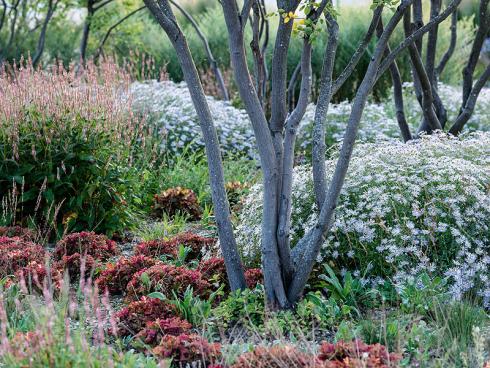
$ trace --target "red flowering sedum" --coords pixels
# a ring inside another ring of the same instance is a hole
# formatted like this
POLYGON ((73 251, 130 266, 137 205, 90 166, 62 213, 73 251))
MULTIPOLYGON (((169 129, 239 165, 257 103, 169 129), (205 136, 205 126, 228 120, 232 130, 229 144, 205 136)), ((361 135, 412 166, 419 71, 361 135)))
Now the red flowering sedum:
POLYGON ((323 368, 385 368, 396 367, 400 357, 396 354, 390 354, 385 346, 378 344, 369 345, 357 339, 350 342, 339 341, 335 344, 324 342, 320 347, 318 357, 324 363, 323 368))
POLYGON ((100 290, 108 290, 109 293, 114 294, 120 294, 126 291, 127 286, 135 273, 142 270, 153 266, 159 263, 159 261, 155 259, 141 255, 140 255, 129 258, 122 257, 114 264, 108 264, 96 281, 96 283, 99 287, 100 290))
POLYGON ((19 332, 10 340, 10 347, 14 357, 18 359, 26 359, 33 356, 41 350, 46 343, 46 339, 40 332, 36 331, 30 331, 25 333, 19 332))
POLYGON ((205 297, 209 295, 211 289, 211 285, 207 281, 203 280, 202 275, 198 270, 191 270, 184 267, 180 267, 164 264, 158 264, 154 266, 136 273, 128 284, 127 289, 127 300, 137 300, 139 297, 144 296, 156 291, 161 292, 165 295, 171 297, 173 291, 181 297, 189 285, 193 288, 194 294, 205 297))
POLYGON ((175 316, 176 311, 174 306, 166 302, 159 299, 143 297, 139 300, 131 303, 116 313, 115 318, 119 327, 118 333, 122 336, 135 335, 145 328, 147 323, 161 319, 166 319, 175 316))
POLYGON ((147 346, 154 346, 158 345, 162 338, 166 335, 170 335, 177 336, 185 333, 189 333, 192 327, 190 323, 177 317, 172 317, 174 318, 160 319, 147 323, 146 327, 135 336, 135 340, 139 343, 143 344, 147 346))
POLYGON ((267 347, 259 346, 254 349, 254 351, 242 354, 231 368, 282 368, 286 367, 305 368, 318 368, 322 367, 321 363, 315 356, 301 352, 295 347, 287 345, 277 346, 267 347))
POLYGON ((58 270, 62 273, 68 273, 70 280, 73 281, 78 280, 81 276, 82 272, 84 277, 92 276, 99 264, 95 258, 90 255, 85 256, 78 253, 76 253, 69 255, 64 255, 61 260, 54 263, 53 267, 58 270))
POLYGON ((258 284, 262 284, 263 282, 263 274, 261 269, 257 268, 253 268, 245 271, 245 278, 247 286, 250 289, 254 289, 257 285, 258 284))
POLYGON ((18 226, 14 226, 4 227, 0 226, 0 237, 18 237, 24 239, 22 240, 30 241, 34 241, 35 239, 35 234, 32 230, 18 226))
POLYGON ((167 240, 154 240, 138 244, 135 251, 135 255, 143 255, 151 257, 170 256, 175 257, 181 245, 190 249, 189 253, 187 256, 187 260, 192 260, 201 258, 202 253, 210 248, 216 241, 217 239, 205 237, 189 232, 183 232, 167 240))
POLYGON ((46 253, 43 247, 37 244, 18 237, 8 238, 10 237, 0 237, 0 278, 15 274, 15 272, 33 262, 44 264, 46 253))
POLYGON ((26 266, 18 270, 15 274, 17 280, 24 280, 27 286, 31 288, 31 290, 35 290, 42 293, 44 286, 45 281, 49 287, 48 283, 50 282, 54 285, 55 289, 58 289, 63 277, 59 270, 54 268, 48 269, 44 263, 40 263, 33 261, 26 266), (50 280, 46 279, 50 275, 50 280))
POLYGON ((221 358, 220 345, 217 343, 209 343, 207 340, 200 336, 195 334, 182 334, 178 336, 167 335, 163 337, 159 345, 153 349, 153 352, 157 357, 169 359, 178 366, 185 366, 187 363, 200 362, 206 366, 218 362, 221 358))
POLYGON ((135 250, 135 254, 139 256, 156 257, 166 256, 175 258, 177 255, 177 247, 172 243, 167 240, 151 240, 149 241, 141 242, 136 246, 135 250))
POLYGON ((166 190, 160 194, 154 195, 154 204, 153 209, 156 216, 161 217, 165 214, 171 217, 175 216, 178 213, 185 214, 189 216, 191 220, 200 220, 202 213, 201 209, 198 203, 197 197, 194 192, 190 189, 179 187, 175 187, 166 190))
POLYGON ((220 258, 209 258, 209 259, 201 261, 198 266, 198 269, 201 273, 203 278, 214 284, 215 283, 222 284, 226 284, 228 283, 225 264, 224 259, 220 258))
MULTIPOLYGON (((224 259, 220 258, 210 258, 199 263, 198 270, 202 273, 202 277, 210 282, 228 285, 228 281, 224 259)), ((260 268, 253 268, 245 270, 245 277, 246 283, 248 288, 253 289, 259 284, 263 283, 263 274, 260 268)))
POLYGON ((61 260, 63 256, 70 256, 78 253, 82 255, 88 255, 92 257, 96 260, 106 260, 120 253, 115 242, 109 239, 104 235, 95 234, 94 232, 81 232, 67 235, 57 244, 54 253, 56 259, 61 260))

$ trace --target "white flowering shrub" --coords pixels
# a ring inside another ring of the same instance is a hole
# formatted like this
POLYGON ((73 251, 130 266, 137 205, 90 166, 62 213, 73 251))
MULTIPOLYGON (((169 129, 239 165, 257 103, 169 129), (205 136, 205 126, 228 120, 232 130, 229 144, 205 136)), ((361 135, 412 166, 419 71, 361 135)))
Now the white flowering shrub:
MULTIPOLYGON (((170 153, 179 153, 186 149, 193 151, 204 148, 199 122, 185 83, 147 81, 133 83, 131 90, 135 110, 145 115, 150 123, 156 128, 159 137, 163 137, 162 144, 170 153)), ((222 148, 224 153, 239 153, 253 158, 257 157, 253 132, 246 112, 235 108, 228 103, 207 97, 215 123, 222 148)), ((366 105, 358 135, 360 141, 370 142, 399 139, 400 135, 393 102, 389 99, 380 103, 370 103, 366 105)), ((351 110, 350 102, 345 102, 330 105, 327 120, 327 144, 332 145, 342 140, 351 110)), ((484 88, 481 93, 473 115, 465 129, 473 131, 477 130, 486 131, 490 130, 490 88, 484 88)), ((311 149, 312 135, 315 106, 310 104, 300 125, 297 148, 308 153, 311 149)), ((415 97, 412 84, 406 83, 404 87, 405 99, 405 114, 414 133, 421 119, 421 110, 415 97)), ((441 84, 438 89, 442 99, 447 107, 450 120, 454 120, 459 110, 461 89, 441 84)))
MULTIPOLYGON (((470 291, 476 291, 483 299, 486 306, 490 308, 490 132, 480 132, 457 138, 442 134, 424 137, 418 141, 406 144, 395 141, 380 143, 367 143, 356 145, 345 184, 341 194, 332 229, 322 249, 319 261, 335 265, 336 270, 349 270, 366 282, 377 282, 389 278, 397 282, 412 279, 423 271, 435 275, 443 275, 448 278, 453 296, 457 298, 470 291)), ((315 224, 317 211, 314 201, 313 182, 310 166, 299 166, 294 171, 292 227, 290 234, 293 246, 305 232, 315 224)), ((251 263, 258 262, 260 256, 261 184, 252 188, 246 200, 237 229, 237 239, 245 260, 251 263)), ((335 159, 327 161, 328 177, 332 176, 335 165, 335 159)))
MULTIPOLYGON (((400 132, 396 118, 395 106, 391 98, 379 103, 370 103, 366 105, 360 125, 358 139, 364 142, 371 142, 396 139, 400 139, 400 132)), ((327 144, 332 145, 342 140, 351 110, 351 102, 345 101, 338 104, 330 104, 327 119, 327 144)), ((465 127, 466 131, 490 131, 490 88, 484 88, 479 96, 474 113, 465 127)), ((422 116, 422 111, 414 93, 413 83, 404 83, 404 95, 405 115, 413 134, 416 132, 422 116)), ((439 94, 447 109, 448 121, 453 123, 458 114, 461 103, 461 88, 439 84, 439 94)), ((315 109, 315 104, 310 104, 300 125, 298 137, 298 147, 308 152, 311 150, 312 134, 315 109)))
MULTIPOLYGON (((197 115, 186 85, 182 83, 177 84, 170 81, 159 82, 155 81, 135 82, 131 87, 131 93, 135 110, 145 115, 149 123, 155 127, 159 137, 163 137, 162 144, 170 153, 181 153, 184 149, 194 151, 205 148, 197 115)), ((223 153, 239 153, 255 158, 255 141, 248 117, 245 111, 237 109, 226 102, 217 100, 208 96, 208 102, 217 130, 223 153)))

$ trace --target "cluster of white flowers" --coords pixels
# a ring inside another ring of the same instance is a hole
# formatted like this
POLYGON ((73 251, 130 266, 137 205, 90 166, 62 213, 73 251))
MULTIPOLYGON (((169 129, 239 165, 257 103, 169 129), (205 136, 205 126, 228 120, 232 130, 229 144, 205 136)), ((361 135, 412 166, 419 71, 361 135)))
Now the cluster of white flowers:
MULTIPOLYGON (((134 109, 146 116, 149 123, 154 125, 161 137, 164 137, 162 144, 170 153, 180 153, 185 149, 191 152, 204 148, 204 144, 198 118, 191 99, 189 92, 185 83, 176 84, 170 81, 159 82, 155 81, 137 82, 132 84, 131 89, 134 109)), ((227 153, 238 153, 254 158, 255 148, 255 141, 246 112, 235 108, 226 102, 216 100, 208 96, 208 102, 218 134, 222 150, 227 153)))
MULTIPOLYGON (((178 153, 186 149, 193 151, 204 147, 199 121, 185 83, 148 81, 132 83, 131 90, 134 109, 146 115, 149 122, 157 128, 160 136, 164 137, 162 144, 171 153, 178 153)), ((239 153, 251 157, 256 157, 255 141, 249 119, 245 111, 236 108, 227 103, 208 96, 208 101, 214 120, 223 152, 239 153)), ((393 102, 389 99, 380 103, 368 103, 365 108, 358 135, 359 141, 370 142, 385 140, 399 139, 400 135, 393 102)), ((337 104, 331 104, 327 118, 327 144, 332 145, 342 140, 351 110, 351 103, 347 101, 337 104)), ((490 113, 490 88, 484 88, 479 98, 474 113, 467 126, 467 130, 490 130, 490 123, 488 117, 490 113)), ((421 119, 421 110, 415 97, 412 84, 406 83, 404 87, 405 97, 406 117, 414 133, 421 119)), ((316 105, 310 104, 300 125, 297 147, 302 150, 310 150, 312 141, 311 136, 316 105)), ((461 89, 440 84, 439 89, 440 95, 448 109, 449 120, 453 121, 459 111, 461 89)))
MULTIPOLYGON (((334 264, 338 270, 349 270, 367 282, 376 283, 390 278, 397 283, 412 279, 421 272, 443 275, 449 278, 452 296, 458 298, 470 290, 476 290, 483 299, 486 306, 490 308, 490 132, 467 134, 461 138, 449 137, 444 134, 428 136, 408 144, 395 141, 358 144, 355 149, 345 184, 342 190, 333 226, 322 249, 319 261, 334 264)), ((311 167, 301 166, 294 170, 292 227, 290 236, 293 244, 316 223, 317 213, 314 198, 311 167)), ((252 189, 246 200, 237 229, 237 240, 246 260, 256 262, 260 257, 261 185, 257 184, 252 189)), ((332 176, 335 166, 335 159, 327 161, 328 177, 332 176)))
MULTIPOLYGON (((358 140, 365 142, 371 142, 395 139, 400 139, 400 132, 397 121, 395 107, 391 97, 379 103, 372 102, 367 104, 364 110, 358 134, 358 140)), ((347 101, 337 104, 331 104, 327 117, 327 143, 333 144, 342 140, 351 110, 351 103, 347 101)), ((490 131, 490 88, 484 88, 478 98, 474 113, 464 129, 468 131, 490 131)), ((404 101, 406 118, 413 134, 415 133, 421 120, 422 112, 413 88, 413 83, 404 83, 404 101)), ((455 121, 461 105, 461 88, 440 84, 438 90, 440 96, 447 110, 448 118, 448 124, 455 121)), ((315 112, 315 104, 310 104, 300 125, 298 140, 300 148, 311 149, 313 124, 315 112)))

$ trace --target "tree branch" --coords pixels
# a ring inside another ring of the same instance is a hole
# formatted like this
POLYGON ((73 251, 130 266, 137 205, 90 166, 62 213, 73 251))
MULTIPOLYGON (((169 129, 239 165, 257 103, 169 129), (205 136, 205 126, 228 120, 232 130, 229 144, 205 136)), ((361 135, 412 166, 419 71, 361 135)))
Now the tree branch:
POLYGON ((141 7, 134 10, 123 17, 111 26, 109 28, 102 39, 100 43, 94 56, 94 60, 97 61, 101 54, 104 46, 112 31, 125 21, 142 10, 146 9, 146 5, 141 6, 141 7))
POLYGON ((282 170, 281 191, 279 211, 279 220, 277 233, 279 254, 283 268, 283 277, 287 286, 291 281, 293 270, 290 253, 290 238, 289 238, 291 222, 291 200, 295 144, 298 126, 306 111, 311 90, 312 78, 311 62, 312 46, 309 39, 305 38, 303 42, 303 48, 301 62, 301 70, 302 78, 299 99, 296 107, 287 119, 286 124, 282 170))
POLYGON ((201 82, 186 40, 174 16, 167 0, 159 0, 159 5, 152 0, 144 0, 145 4, 169 37, 176 51, 186 82, 198 116, 205 144, 213 204, 220 241, 220 245, 224 258, 230 286, 232 290, 240 289, 246 286, 243 268, 233 232, 228 201, 226 194, 222 161, 218 138, 206 97, 203 90, 201 82))
POLYGON ((253 38, 250 45, 254 59, 255 75, 256 87, 258 96, 262 106, 264 106, 265 98, 265 90, 263 89, 264 85, 265 77, 265 73, 264 56, 261 49, 260 44, 260 39, 261 17, 261 13, 260 8, 258 3, 254 1, 252 6, 253 10, 253 19, 251 22, 252 32, 253 38))
POLYGON ((490 0, 480 0, 479 15, 480 13, 480 23, 477 31, 475 37, 468 62, 463 71, 463 92, 462 109, 465 107, 472 89, 473 80, 473 76, 480 54, 484 41, 490 28, 490 14, 487 15, 490 0))
POLYGON ((384 59, 379 66, 377 76, 377 80, 384 74, 391 64, 401 52, 405 50, 409 45, 416 41, 420 40, 424 34, 428 32, 435 24, 439 24, 452 14, 457 8, 461 2, 461 0, 452 0, 452 1, 443 12, 442 12, 436 17, 428 23, 420 28, 416 29, 412 34, 403 41, 391 52, 389 56, 384 59))
POLYGON ((253 5, 256 1, 257 0, 245 0, 244 3, 244 4, 240 13, 240 19, 242 31, 245 29, 249 16, 251 10, 253 5))
POLYGON ((295 302, 299 299, 310 274, 325 236, 331 225, 332 218, 349 165, 360 121, 368 96, 374 85, 379 64, 389 40, 396 26, 400 21, 405 11, 414 0, 402 0, 378 41, 373 56, 353 102, 348 124, 344 137, 338 161, 325 200, 322 205, 317 223, 313 229, 308 231, 293 250, 293 260, 295 267, 295 273, 290 287, 288 291, 288 297, 290 301, 295 302))
POLYGON ((53 0, 48 0, 48 8, 46 16, 43 23, 38 41, 37 48, 35 53, 32 59, 33 66, 36 67, 41 57, 44 50, 45 40, 48 25, 53 15, 59 1, 53 2, 53 0))
POLYGON ((0 63, 10 49, 13 43, 15 37, 16 29, 16 25, 18 17, 18 7, 20 3, 21 0, 17 0, 12 6, 9 12, 9 16, 10 18, 10 14, 14 14, 13 18, 10 24, 10 33, 8 41, 4 49, 0 51, 0 63))
POLYGON ((103 2, 98 5, 97 5, 93 7, 94 12, 95 12, 104 7, 113 1, 114 0, 107 0, 103 2))
POLYGON ((196 32, 199 38, 203 44, 210 66, 214 73, 220 89, 222 97, 225 101, 229 101, 229 95, 221 71, 209 45, 209 42, 192 15, 188 12, 174 0, 169 0, 169 2, 177 8, 184 16, 190 23, 196 32))
POLYGON ((282 275, 276 237, 277 227, 278 193, 278 169, 273 141, 265 115, 256 91, 248 68, 245 51, 243 29, 238 14, 236 0, 221 0, 229 37, 229 46, 235 79, 240 95, 250 119, 256 139, 263 173, 263 199, 262 236, 261 242, 262 248, 262 258, 264 273, 264 278, 267 300, 277 302, 281 308, 287 308, 289 304, 286 294, 282 275))
MULTIPOLYGON (((419 80, 422 94, 422 106, 424 118, 431 130, 443 129, 433 108, 433 104, 432 85, 428 75, 424 66, 417 48, 415 44, 410 44, 408 49, 414 72, 419 80)), ((403 24, 406 37, 412 33, 412 27, 410 21, 410 11, 408 10, 405 12, 403 24)))
POLYGON ((345 82, 349 78, 356 67, 362 56, 365 52, 376 30, 376 27, 381 18, 381 16, 383 9, 383 5, 377 7, 374 11, 372 19, 367 31, 348 63, 337 79, 335 81, 333 85, 333 95, 335 95, 345 82))
POLYGON ((479 95, 482 89, 490 78, 490 65, 488 65, 484 72, 477 81, 474 85, 467 99, 466 104, 453 125, 450 129, 449 132, 454 135, 458 135, 462 130, 472 115, 479 95))
MULTIPOLYGON (((438 30, 438 26, 436 23, 428 33, 428 38, 426 50, 426 55, 425 66, 429 80, 436 90, 438 88, 435 84, 436 80, 435 67, 435 61, 437 46, 438 30)), ((442 0, 431 0, 430 2, 431 6, 430 11, 430 20, 434 19, 440 13, 441 5, 442 0)))
POLYGON ((453 54, 456 46, 457 36, 457 30, 458 14, 457 10, 452 13, 450 31, 451 29, 451 33, 450 44, 447 51, 446 51, 436 69, 436 78, 438 79, 442 73, 453 54))
MULTIPOLYGON (((393 85, 393 95, 396 111, 396 116, 399 127, 402 137, 403 141, 406 142, 412 139, 412 135, 405 116, 404 108, 403 93, 402 82, 398 67, 396 61, 394 61, 389 68, 392 81, 393 85)), ((377 28, 377 34, 378 38, 382 35, 384 27, 383 26, 382 20, 379 20, 377 28)), ((385 57, 391 53, 390 48, 388 44, 384 52, 385 57)))
POLYGON ((324 201, 327 188, 326 178, 325 155, 326 148, 325 141, 325 126, 329 106, 333 93, 333 71, 338 43, 338 37, 339 27, 335 18, 330 14, 326 14, 328 33, 328 38, 326 48, 324 53, 322 70, 320 82, 320 91, 315 112, 312 139, 312 167, 315 197, 318 208, 321 208, 321 205, 324 201))

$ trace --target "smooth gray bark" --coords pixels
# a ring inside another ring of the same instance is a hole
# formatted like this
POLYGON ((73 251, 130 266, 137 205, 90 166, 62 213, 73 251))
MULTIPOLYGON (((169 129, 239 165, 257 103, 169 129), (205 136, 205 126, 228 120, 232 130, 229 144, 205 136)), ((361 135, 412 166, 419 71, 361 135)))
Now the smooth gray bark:
POLYGON ((45 42, 48 25, 51 20, 54 13, 57 7, 58 1, 48 0, 48 7, 46 15, 43 22, 40 34, 38 40, 37 47, 32 59, 33 66, 36 67, 39 62, 44 51, 45 42))
POLYGON ((386 72, 395 59, 399 56, 400 53, 406 49, 409 45, 422 39, 423 35, 429 31, 434 25, 440 23, 449 17, 457 8, 461 2, 461 0, 452 0, 450 4, 446 7, 447 8, 431 21, 420 28, 416 29, 411 35, 407 37, 392 51, 388 57, 385 57, 378 68, 377 79, 386 72))
POLYGON ((328 30, 329 34, 324 55, 320 85, 320 90, 314 117, 312 140, 312 166, 315 196, 318 208, 321 208, 321 204, 324 202, 327 184, 326 183, 325 153, 326 149, 325 141, 326 119, 330 103, 333 93, 333 70, 338 42, 338 36, 339 28, 336 20, 332 15, 327 15, 328 30))
POLYGON ((252 3, 253 14, 253 18, 251 24, 253 38, 250 45, 254 59, 254 67, 256 87, 257 93, 262 106, 264 106, 266 94, 265 87, 266 72, 265 67, 265 58, 260 44, 261 36, 261 29, 263 25, 261 12, 259 4, 254 0, 252 3))
POLYGON ((329 186, 327 194, 321 208, 317 224, 300 241, 296 247, 298 249, 294 254, 293 262, 295 267, 295 273, 288 294, 289 300, 293 302, 299 300, 317 257, 325 236, 331 225, 334 211, 347 173, 359 125, 368 96, 374 85, 379 65, 389 40, 396 26, 402 18, 405 11, 412 4, 413 0, 403 0, 400 4, 387 25, 376 46, 374 53, 363 80, 360 85, 353 102, 348 124, 344 137, 340 153, 332 179, 329 186))
POLYGON ((199 119, 205 143, 214 211, 219 235, 221 249, 223 254, 231 290, 241 289, 246 287, 244 272, 239 253, 237 248, 230 216, 229 204, 226 194, 222 161, 217 134, 205 95, 190 51, 184 35, 180 29, 167 0, 160 0, 158 4, 151 0, 145 0, 145 4, 167 34, 175 49, 199 119))
MULTIPOLYGON (((422 107, 424 119, 432 130, 443 129, 433 107, 433 96, 432 85, 424 65, 423 64, 418 50, 415 44, 410 44, 408 49, 414 73, 417 77, 420 83, 420 88, 422 95, 422 107)), ((412 31, 412 26, 410 22, 410 12, 406 11, 404 16, 404 20, 403 24, 406 36, 409 36, 412 31)))
POLYGON ((327 20, 329 33, 322 71, 322 76, 320 84, 320 91, 314 118, 313 138, 312 159, 315 196, 318 208, 320 208, 324 200, 327 187, 326 178, 325 156, 326 152, 325 137, 326 121, 329 105, 332 97, 342 86, 352 73, 366 50, 376 30, 377 25, 381 18, 383 6, 378 6, 374 11, 370 25, 367 31, 347 65, 336 80, 332 83, 332 77, 338 34, 338 25, 335 19, 331 16, 327 15, 327 20))
MULTIPOLYGON (((426 55, 425 66, 427 74, 432 85, 436 84, 435 62, 436 56, 438 33, 438 26, 436 23, 428 33, 428 37, 426 51, 426 55)), ((430 11, 430 20, 432 20, 439 15, 441 7, 442 0, 431 0, 430 2, 431 6, 430 11)))
POLYGON ((282 269, 279 258, 276 233, 277 229, 278 197, 278 171, 275 150, 268 124, 248 68, 244 46, 244 38, 243 31, 236 2, 232 0, 223 0, 222 4, 229 37, 229 44, 232 64, 236 83, 241 97, 252 124, 257 143, 263 175, 263 204, 262 237, 261 242, 264 279, 267 299, 272 307, 288 308, 290 304, 286 296, 285 287, 282 277, 282 269))
POLYGON ((448 62, 452 56, 456 47, 457 37, 457 32, 458 12, 456 11, 452 13, 450 31, 451 31, 450 44, 447 50, 441 59, 436 69, 436 78, 438 79, 444 70, 448 62))
POLYGON ((214 74, 218 84, 223 100, 227 101, 229 100, 229 96, 223 77, 222 73, 215 58, 209 45, 209 43, 206 37, 195 20, 194 17, 175 1, 169 0, 169 2, 177 8, 184 16, 188 20, 192 26, 203 44, 209 64, 214 74))
MULTIPOLYGON (((396 117, 399 127, 403 141, 406 142, 412 139, 412 135, 405 116, 403 94, 402 82, 398 67, 395 60, 390 66, 389 70, 393 86, 393 97, 396 110, 396 117)), ((378 39, 382 34, 384 29, 383 25, 382 20, 379 20, 377 28, 377 33, 378 39)), ((384 53, 384 57, 386 57, 390 54, 391 50, 388 44, 384 53)))
POLYGON ((451 134, 458 135, 462 130, 472 115, 479 95, 482 89, 490 78, 490 64, 481 76, 474 85, 466 101, 466 104, 457 118, 453 125, 449 131, 451 134))
POLYGON ((484 41, 490 29, 490 21, 489 6, 490 0, 480 0, 479 12, 480 18, 480 23, 473 42, 468 62, 463 71, 463 91, 462 110, 466 105, 467 99, 468 99, 472 89, 474 72, 477 64, 484 41))
POLYGON ((382 5, 375 8, 370 24, 367 31, 358 46, 348 63, 344 69, 334 82, 333 89, 333 95, 335 95, 345 82, 351 75, 358 63, 361 59, 370 43, 375 33, 378 22, 380 21, 383 9, 383 5, 382 5))
POLYGON ((310 40, 306 38, 304 41, 301 63, 302 78, 300 92, 297 105, 288 118, 286 123, 282 169, 281 192, 279 211, 279 219, 277 236, 278 240, 278 248, 283 268, 283 277, 286 284, 290 283, 293 273, 293 269, 290 254, 290 241, 289 234, 291 226, 292 196, 292 188, 295 144, 297 133, 297 129, 306 111, 310 95, 312 80, 311 59, 312 47, 310 40))

